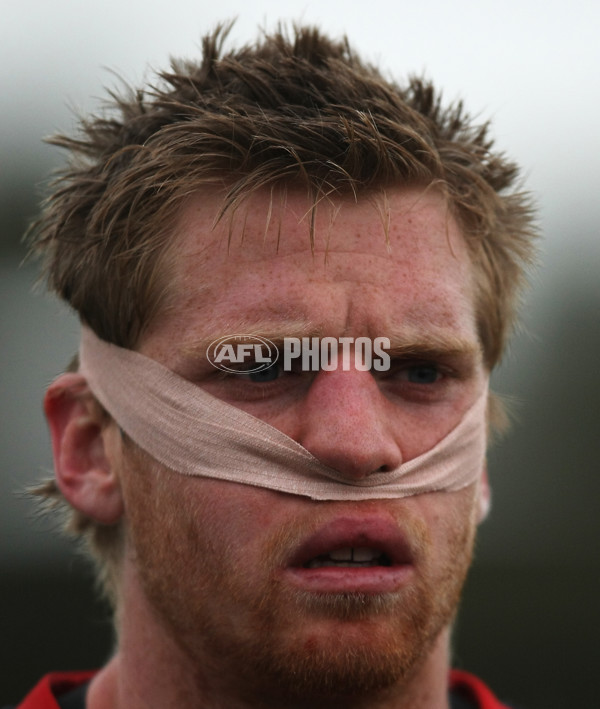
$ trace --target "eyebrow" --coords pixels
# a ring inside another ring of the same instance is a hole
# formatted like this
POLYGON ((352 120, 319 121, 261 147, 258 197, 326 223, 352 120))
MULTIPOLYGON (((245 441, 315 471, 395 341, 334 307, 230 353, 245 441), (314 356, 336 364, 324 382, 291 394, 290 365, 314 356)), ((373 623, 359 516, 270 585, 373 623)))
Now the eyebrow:
POLYGON ((218 339, 230 337, 234 338, 240 335, 248 335, 265 338, 269 340, 278 347, 282 347, 286 338, 295 337, 323 337, 323 331, 307 321, 300 319, 270 321, 272 320, 249 320, 242 319, 234 321, 227 322, 215 330, 194 341, 184 345, 180 349, 180 354, 184 356, 196 356, 200 354, 204 355, 209 346, 218 339))
POLYGON ((478 338, 469 338, 445 329, 428 328, 427 330, 420 328, 404 328, 387 335, 390 340, 390 347, 387 351, 390 355, 398 357, 407 356, 421 356, 433 357, 437 356, 454 357, 462 356, 476 360, 482 357, 482 347, 478 338))
MULTIPOLYGON (((374 337, 388 337, 391 346, 385 350, 393 357, 465 357, 477 362, 482 356, 482 348, 479 340, 465 337, 445 328, 419 327, 407 326, 382 333, 374 337)), ((226 324, 199 339, 189 343, 180 348, 180 354, 185 357, 204 355, 211 344, 219 339, 239 335, 249 335, 267 339, 279 348, 284 346, 286 338, 302 338, 323 337, 327 334, 323 328, 317 327, 305 320, 273 321, 268 320, 254 321, 240 319, 226 324)), ((350 335, 342 334, 338 337, 349 337, 350 335)), ((354 339, 363 336, 359 334, 354 339)))

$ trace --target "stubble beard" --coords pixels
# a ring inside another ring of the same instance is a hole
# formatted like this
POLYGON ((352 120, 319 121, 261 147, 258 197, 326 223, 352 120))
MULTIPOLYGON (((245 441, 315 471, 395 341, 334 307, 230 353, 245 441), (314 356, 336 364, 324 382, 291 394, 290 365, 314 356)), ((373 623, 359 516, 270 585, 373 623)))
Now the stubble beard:
POLYGON ((349 697, 356 698, 407 684, 421 666, 442 631, 452 622, 471 557, 473 531, 466 526, 454 530, 446 558, 439 568, 433 568, 427 531, 421 523, 401 521, 419 555, 419 572, 415 581, 395 592, 375 595, 360 593, 311 593, 282 584, 276 573, 295 540, 304 538, 307 529, 288 528, 275 533, 265 553, 265 580, 261 588, 248 590, 236 567, 234 554, 226 564, 221 550, 214 547, 212 540, 199 532, 197 521, 211 511, 198 509, 198 502, 188 501, 175 517, 164 515, 169 506, 162 494, 156 496, 146 489, 137 511, 132 511, 132 540, 144 591, 162 624, 199 674, 198 685, 207 685, 203 673, 250 705, 264 706, 343 706, 349 697), (244 608, 242 624, 220 609, 244 608), (193 559, 172 552, 185 547, 193 549, 193 559), (160 508, 146 509, 151 499, 160 499, 160 508))
MULTIPOLYGON (((361 697, 370 697, 407 686, 423 664, 443 631, 450 625, 456 613, 462 588, 471 560, 471 546, 467 549, 455 549, 443 574, 437 575, 426 573, 416 582, 395 592, 382 594, 348 593, 318 593, 278 588, 274 583, 257 610, 264 623, 252 642, 230 649, 247 676, 250 698, 270 699, 273 706, 346 707, 361 697), (294 625, 288 618, 299 619, 294 625)), ((426 541, 421 550, 427 552, 426 541)))

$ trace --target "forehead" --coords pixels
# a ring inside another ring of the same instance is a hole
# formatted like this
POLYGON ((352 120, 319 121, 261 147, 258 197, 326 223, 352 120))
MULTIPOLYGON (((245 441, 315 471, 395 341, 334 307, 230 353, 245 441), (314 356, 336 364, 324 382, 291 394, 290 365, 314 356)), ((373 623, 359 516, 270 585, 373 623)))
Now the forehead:
MULTIPOLYGON (((445 198, 434 186, 419 188, 399 188, 376 191, 362 195, 325 195, 315 200, 304 190, 281 187, 259 190, 243 200, 233 208, 223 208, 224 192, 214 190, 192 196, 184 204, 174 230, 178 249, 187 256, 211 250, 213 256, 234 254, 239 258, 250 260, 275 254, 285 255, 310 249, 316 253, 350 246, 366 232, 370 250, 381 254, 393 251, 392 240, 401 241, 418 231, 427 231, 434 238, 425 246, 437 248, 434 242, 441 229, 447 243, 460 250, 464 241, 445 198)), ((419 247, 420 239, 412 244, 419 247)))
POLYGON ((473 318, 473 291, 471 266, 465 241, 442 196, 433 188, 383 191, 363 198, 323 199, 315 205, 305 192, 288 190, 259 192, 246 200, 238 209, 217 220, 223 197, 217 193, 191 198, 182 211, 177 225, 171 261, 171 305, 159 319, 159 326, 169 319, 174 332, 182 333, 189 328, 190 318, 211 325, 215 332, 230 331, 280 319, 312 331, 336 330, 338 335, 353 329, 356 334, 379 336, 399 327, 448 326, 459 323, 463 330, 473 318))

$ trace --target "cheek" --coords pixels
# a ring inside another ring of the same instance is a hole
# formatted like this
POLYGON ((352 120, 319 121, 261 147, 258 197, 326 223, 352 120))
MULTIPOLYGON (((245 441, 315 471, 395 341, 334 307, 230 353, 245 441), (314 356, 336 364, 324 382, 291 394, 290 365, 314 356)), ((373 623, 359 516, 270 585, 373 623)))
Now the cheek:
POLYGON ((184 496, 187 510, 188 523, 209 539, 211 548, 216 550, 218 546, 230 556, 244 557, 257 551, 263 541, 276 524, 276 511, 278 507, 275 500, 279 495, 270 491, 246 485, 203 478, 186 479, 184 496))
POLYGON ((456 492, 441 492, 427 494, 415 499, 428 530, 431 553, 431 561, 440 567, 445 566, 453 568, 458 564, 468 566, 471 558, 478 518, 478 487, 476 483, 456 492))
POLYGON ((173 574, 211 571, 211 575, 226 575, 229 570, 256 567, 256 558, 260 553, 265 538, 276 523, 273 510, 278 508, 273 501, 278 494, 244 485, 202 478, 184 476, 150 463, 143 472, 138 467, 125 486, 126 509, 133 548, 148 562, 154 559, 157 575, 171 568, 173 574))
POLYGON ((453 547, 449 548, 449 557, 454 556, 462 565, 462 572, 465 576, 472 561, 473 552, 477 528, 478 510, 478 506, 476 500, 476 496, 469 496, 468 503, 463 508, 458 510, 459 519, 450 520, 449 525, 450 525, 449 536, 453 543, 453 547))

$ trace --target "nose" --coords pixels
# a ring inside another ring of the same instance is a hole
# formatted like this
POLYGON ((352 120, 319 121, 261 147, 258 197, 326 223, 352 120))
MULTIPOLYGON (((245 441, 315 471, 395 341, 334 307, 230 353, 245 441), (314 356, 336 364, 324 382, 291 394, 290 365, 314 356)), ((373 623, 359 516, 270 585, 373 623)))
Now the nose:
POLYGON ((393 470, 402 463, 402 456, 394 426, 394 405, 384 395, 370 372, 353 370, 347 371, 320 371, 312 383, 302 406, 299 442, 321 462, 352 479, 362 479, 374 473, 393 470))

